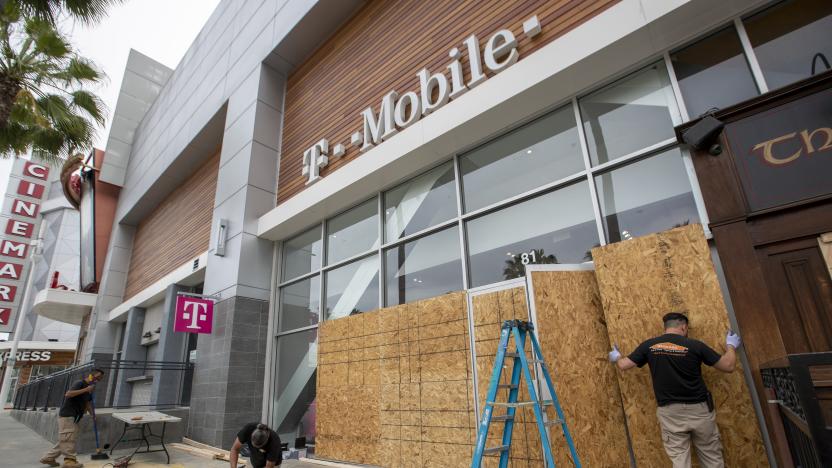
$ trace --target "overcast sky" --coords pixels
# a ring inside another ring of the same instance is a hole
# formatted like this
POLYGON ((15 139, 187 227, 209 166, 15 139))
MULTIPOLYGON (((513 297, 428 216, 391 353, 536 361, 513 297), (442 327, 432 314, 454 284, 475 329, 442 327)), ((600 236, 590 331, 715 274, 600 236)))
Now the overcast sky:
MULTIPOLYGON (((174 69, 220 0, 127 0, 124 4, 111 8, 109 16, 97 25, 88 27, 64 23, 63 29, 70 35, 72 43, 81 55, 95 62, 108 78, 100 88, 94 90, 104 101, 108 109, 107 126, 97 132, 96 146, 101 149, 105 147, 129 51, 132 48, 174 69)), ((0 195, 5 192, 12 160, 4 159, 0 161, 0 195)))

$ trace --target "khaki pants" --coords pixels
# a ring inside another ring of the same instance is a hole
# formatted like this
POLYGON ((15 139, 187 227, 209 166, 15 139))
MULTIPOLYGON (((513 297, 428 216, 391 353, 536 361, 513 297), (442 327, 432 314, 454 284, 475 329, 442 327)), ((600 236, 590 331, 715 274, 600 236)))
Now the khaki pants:
POLYGON ((673 464, 673 468, 691 468, 691 462, 690 445, 692 440, 696 450, 698 460, 703 468, 724 468, 720 436, 715 420, 715 413, 708 410, 707 404, 703 402, 698 404, 672 404, 657 408, 657 415, 661 428, 664 447, 673 464))
POLYGON ((55 445, 44 457, 54 459, 63 454, 65 460, 69 459, 76 460, 76 442, 79 430, 79 426, 75 422, 73 417, 58 417, 58 441, 55 445))

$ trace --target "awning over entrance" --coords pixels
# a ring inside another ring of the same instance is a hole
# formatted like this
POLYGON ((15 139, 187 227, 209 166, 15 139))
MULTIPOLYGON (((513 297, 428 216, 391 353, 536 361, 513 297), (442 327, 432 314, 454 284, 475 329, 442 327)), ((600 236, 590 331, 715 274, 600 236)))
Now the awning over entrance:
POLYGON ((80 325, 85 315, 89 313, 96 302, 97 294, 48 288, 39 292, 35 299, 32 311, 39 315, 58 321, 76 325, 80 325))

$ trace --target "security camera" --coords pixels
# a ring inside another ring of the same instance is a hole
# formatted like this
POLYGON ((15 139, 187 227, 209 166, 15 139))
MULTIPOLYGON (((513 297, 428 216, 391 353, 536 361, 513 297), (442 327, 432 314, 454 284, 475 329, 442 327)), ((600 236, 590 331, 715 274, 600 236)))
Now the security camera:
POLYGON ((718 141, 719 136, 724 128, 724 123, 717 119, 711 115, 707 115, 682 133, 682 138, 685 143, 698 150, 703 151, 707 151, 713 155, 718 155, 722 153, 722 148, 718 141))

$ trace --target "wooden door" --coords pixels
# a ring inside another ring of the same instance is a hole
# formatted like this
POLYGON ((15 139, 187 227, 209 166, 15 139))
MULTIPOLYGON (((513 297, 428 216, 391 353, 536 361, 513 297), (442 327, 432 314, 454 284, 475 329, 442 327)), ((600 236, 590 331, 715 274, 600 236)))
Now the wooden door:
POLYGON ((813 237, 799 240, 792 240, 765 247, 760 250, 765 271, 769 291, 776 308, 778 326, 788 353, 799 353, 832 351, 832 281, 818 245, 817 239, 813 237))

